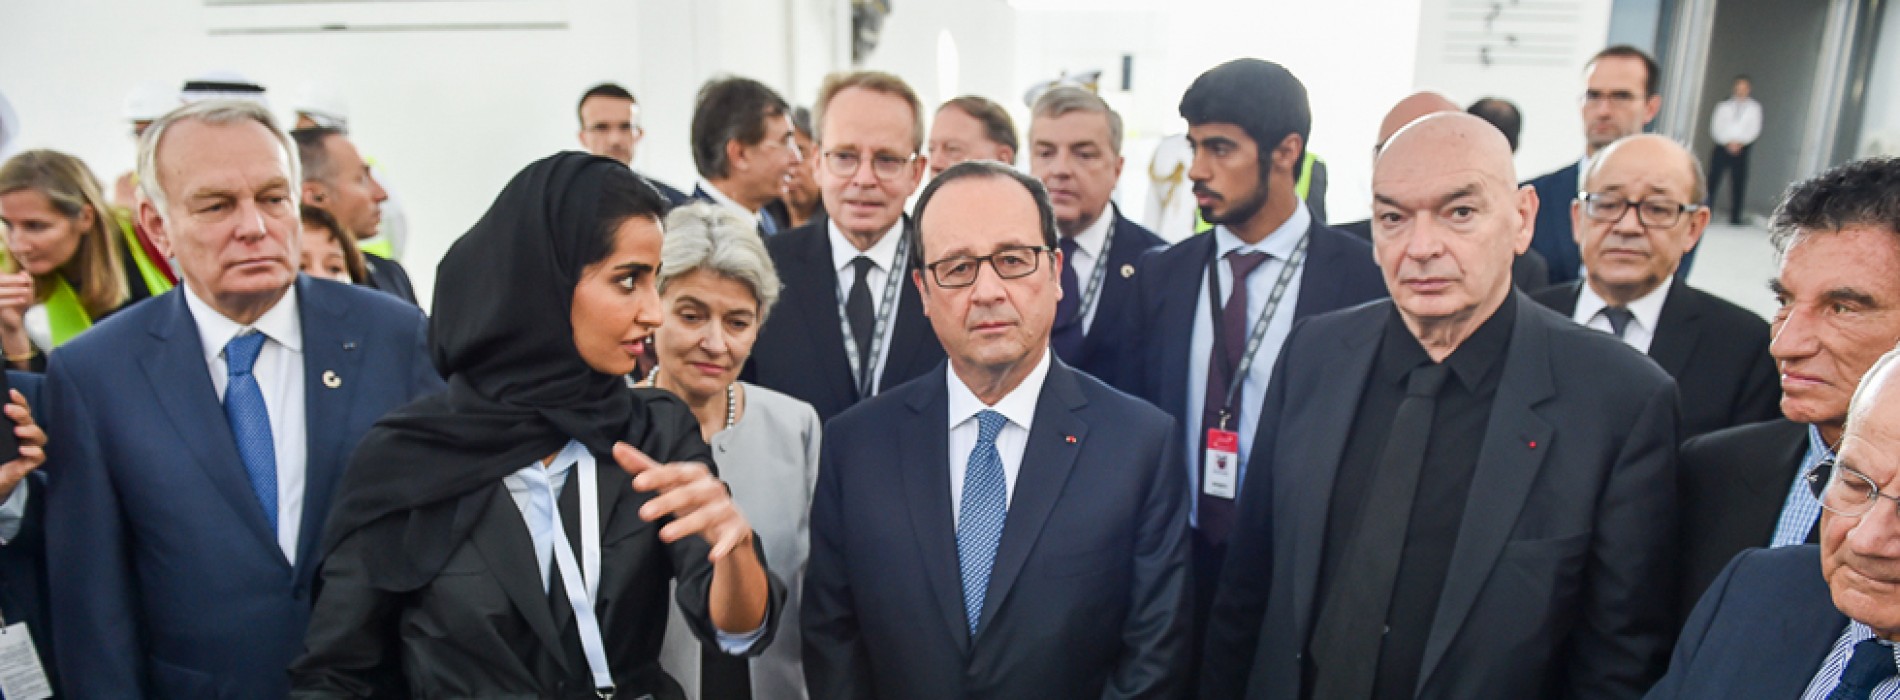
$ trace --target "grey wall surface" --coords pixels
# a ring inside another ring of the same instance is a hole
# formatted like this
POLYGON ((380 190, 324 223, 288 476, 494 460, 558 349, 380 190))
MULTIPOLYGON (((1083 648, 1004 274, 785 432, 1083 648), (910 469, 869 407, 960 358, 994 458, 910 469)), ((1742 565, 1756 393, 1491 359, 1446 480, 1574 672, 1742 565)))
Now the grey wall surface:
MULTIPOLYGON (((1710 118, 1716 104, 1728 98, 1734 75, 1747 74, 1753 82, 1754 97, 1763 107, 1763 131, 1750 152, 1748 189, 1745 195, 1745 212, 1765 215, 1771 211, 1784 188, 1799 175, 1795 169, 1812 88, 1829 3, 1815 0, 1721 0, 1717 9, 1694 144, 1695 151, 1706 167, 1714 145, 1709 135, 1710 118)), ((1725 218, 1730 204, 1725 193, 1718 203, 1720 216, 1725 218)))

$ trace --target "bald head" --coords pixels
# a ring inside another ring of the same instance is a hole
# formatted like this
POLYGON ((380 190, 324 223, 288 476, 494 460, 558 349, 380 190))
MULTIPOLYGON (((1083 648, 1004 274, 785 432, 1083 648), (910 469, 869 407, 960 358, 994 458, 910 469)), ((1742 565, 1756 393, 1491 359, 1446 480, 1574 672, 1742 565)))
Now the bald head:
POLYGON ((1401 128, 1423 116, 1441 112, 1459 112, 1461 108, 1443 95, 1429 91, 1421 91, 1405 97, 1392 107, 1381 122, 1375 147, 1375 153, 1401 128))
POLYGON ((1650 171, 1677 181, 1689 196, 1687 203, 1703 202, 1706 184, 1700 163, 1688 149, 1671 138, 1654 134, 1639 134, 1620 139, 1607 146, 1593 160, 1582 181, 1585 190, 1598 191, 1597 185, 1606 169, 1611 171, 1632 167, 1650 171))
POLYGON ((1394 168, 1473 169, 1489 177, 1512 183, 1517 181, 1512 155, 1508 142, 1496 128, 1480 118, 1454 110, 1447 113, 1433 113, 1409 123, 1391 136, 1375 159, 1374 177, 1375 185, 1381 171, 1394 168))

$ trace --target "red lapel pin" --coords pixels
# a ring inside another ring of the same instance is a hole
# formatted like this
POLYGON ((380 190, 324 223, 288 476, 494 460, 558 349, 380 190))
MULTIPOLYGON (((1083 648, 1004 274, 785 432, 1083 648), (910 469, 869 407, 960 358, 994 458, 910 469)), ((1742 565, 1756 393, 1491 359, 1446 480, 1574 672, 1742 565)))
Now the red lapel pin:
POLYGON ((1072 435, 1065 436, 1065 441, 1069 444, 1077 444, 1077 438, 1072 435))

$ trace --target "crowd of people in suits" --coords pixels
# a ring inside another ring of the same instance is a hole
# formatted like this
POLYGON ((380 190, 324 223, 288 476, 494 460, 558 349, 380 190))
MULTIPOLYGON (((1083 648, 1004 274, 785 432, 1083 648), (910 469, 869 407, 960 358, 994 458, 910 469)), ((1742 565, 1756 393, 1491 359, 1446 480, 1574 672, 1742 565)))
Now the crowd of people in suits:
POLYGON ((928 110, 902 77, 869 70, 829 75, 808 111, 747 77, 711 79, 695 98, 690 195, 630 168, 642 131, 634 96, 613 84, 589 89, 576 107, 583 147, 528 163, 439 263, 429 314, 378 238, 386 190, 335 119, 284 130, 244 84, 220 84, 141 125, 133 207, 111 206, 85 165, 57 151, 27 151, 0 164, 0 214, 16 273, 0 274, 0 328, 18 456, 0 467, 0 616, 30 636, 36 654, 0 654, 0 693, 91 697, 1113 698, 1900 698, 1900 509, 1900 397, 1891 381, 1900 334, 1900 159, 1856 160, 1790 186, 1772 220, 1779 309, 1771 322, 1687 284, 1685 272, 1711 217, 1704 168, 1684 145, 1643 131, 1660 107, 1658 66, 1638 49, 1613 46, 1583 67, 1586 154, 1559 172, 1521 182, 1513 162, 1517 114, 1495 100, 1464 110, 1436 92, 1408 95, 1383 119, 1374 150, 1369 220, 1331 226, 1300 189, 1313 124, 1305 85, 1278 63, 1242 58, 1206 70, 1182 94, 1196 207, 1211 230, 1169 245, 1112 201, 1124 161, 1122 117, 1089 88, 1056 84, 1035 96, 1021 141, 1006 108, 971 95, 928 110))

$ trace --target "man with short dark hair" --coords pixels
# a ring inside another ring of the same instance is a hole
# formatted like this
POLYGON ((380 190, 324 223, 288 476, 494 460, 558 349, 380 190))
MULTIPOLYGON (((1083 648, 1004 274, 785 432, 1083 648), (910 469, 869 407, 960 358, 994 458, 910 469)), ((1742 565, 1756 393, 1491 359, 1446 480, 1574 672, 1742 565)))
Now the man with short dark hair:
POLYGON ((757 222, 761 236, 778 234, 782 226, 764 208, 776 199, 791 170, 801 164, 801 155, 788 114, 789 106, 775 91, 755 80, 737 77, 709 80, 699 92, 691 128, 693 158, 701 179, 694 187, 693 198, 713 202, 740 211, 757 222))
POLYGON ((1732 428, 1689 440, 1681 447, 1683 603, 1693 604, 1735 554, 1749 547, 1777 547, 1816 542, 1821 506, 1802 480, 1840 447, 1850 398, 1873 361, 1900 341, 1900 159, 1874 158, 1842 165, 1791 187, 1773 218, 1780 269, 1771 286, 1780 305, 1773 322, 1770 350, 1780 374, 1780 419, 1732 428))
MULTIPOLYGON (((297 144, 304 181, 299 190, 303 206, 320 208, 332 214, 360 242, 377 236, 381 220, 381 205, 389 195, 371 175, 369 167, 345 133, 338 128, 321 126, 294 130, 291 134, 297 144)), ((365 250, 365 264, 368 286, 387 292, 412 304, 418 304, 412 283, 404 268, 396 261, 365 250)))
POLYGON ((1497 127, 1506 138, 1512 152, 1517 152, 1522 121, 1520 110, 1511 102, 1502 98, 1486 97, 1473 102, 1467 109, 1467 113, 1477 116, 1497 127))
POLYGON ((1096 94, 1080 87, 1058 86, 1047 91, 1034 103, 1029 131, 1031 172, 1048 190, 1054 208, 1064 262, 1061 279, 1063 297, 1058 306, 1051 344, 1060 359, 1119 388, 1131 388, 1121 375, 1122 353, 1146 337, 1132 321, 1135 302, 1137 264, 1145 252, 1166 245, 1158 236, 1124 217, 1111 199, 1123 166, 1121 116, 1096 94))
POLYGON ((1557 285, 1578 279, 1583 262, 1574 237, 1567 203, 1577 197, 1582 173, 1589 161, 1600 149, 1621 138, 1642 132, 1661 109, 1659 65, 1644 52, 1629 45, 1616 45, 1600 51, 1586 64, 1584 72, 1586 87, 1580 99, 1586 146, 1585 154, 1577 162, 1528 181, 1541 201, 1532 246, 1548 261, 1550 282, 1557 285))
POLYGON ((986 159, 1012 164, 1019 145, 1013 121, 1005 108, 993 101, 977 95, 966 95, 949 100, 939 107, 931 125, 928 154, 933 177, 956 163, 972 159, 986 159))
MULTIPOLYGON (((640 111, 634 96, 623 87, 613 83, 602 83, 587 89, 576 106, 580 125, 579 140, 588 152, 617 160, 632 167, 638 143, 645 135, 639 119, 640 111)), ((672 205, 676 206, 688 200, 685 194, 661 181, 642 174, 643 178, 661 192, 672 205)))
POLYGON ((911 277, 948 360, 920 378, 860 403, 828 423, 811 511, 811 549, 802 608, 805 675, 812 698, 902 698, 924 700, 1067 698, 1179 698, 1188 692, 1188 573, 1183 475, 1172 440, 1175 423, 1156 409, 1063 364, 1048 348, 1061 287, 1053 208, 1038 181, 994 161, 971 161, 952 167, 926 187, 918 202, 910 255, 919 263, 911 277))
POLYGON ((1134 326, 1142 331, 1135 350, 1124 353, 1123 383, 1174 417, 1186 428, 1175 447, 1187 468, 1196 588, 1196 630, 1201 628, 1223 560, 1260 418, 1256 410, 1268 392, 1271 370, 1296 320, 1369 301, 1386 294, 1367 244, 1318 221, 1294 188, 1311 123, 1306 90, 1297 78, 1280 65, 1255 59, 1238 59, 1210 69, 1195 80, 1181 99, 1179 110, 1188 123, 1193 159, 1188 172, 1202 217, 1217 225, 1211 233, 1194 236, 1142 260, 1138 267, 1134 326))
POLYGON ((1263 407, 1254 455, 1206 643, 1203 697, 1265 699, 1637 698, 1660 675, 1675 623, 1668 583, 1674 579, 1676 388, 1654 363, 1605 334, 1586 330, 1514 292, 1508 279, 1511 258, 1529 245, 1538 198, 1516 182, 1509 146, 1495 128, 1474 116, 1453 112, 1428 115, 1396 133, 1376 160, 1372 181, 1376 257, 1392 298, 1308 320, 1288 338, 1263 407))
POLYGON ((1745 75, 1739 75, 1733 80, 1731 97, 1717 105, 1711 116, 1710 134, 1714 144, 1710 163, 1708 205, 1714 207, 1725 175, 1732 175, 1731 207, 1730 224, 1740 226, 1743 222, 1743 211, 1748 169, 1748 155, 1753 143, 1760 136, 1762 124, 1762 110, 1760 104, 1752 98, 1752 81, 1745 75))
POLYGON ((1682 435, 1693 436, 1779 416, 1780 390, 1769 348, 1768 325, 1759 316, 1730 302, 1691 287, 1674 276, 1682 256, 1696 244, 1708 224, 1709 210, 1701 205, 1704 185, 1700 166, 1688 150, 1665 136, 1642 134, 1623 138, 1600 151, 1585 174, 1585 194, 1571 204, 1576 238, 1584 259, 1585 278, 1534 293, 1535 300, 1587 327, 1612 334, 1653 359, 1677 381, 1682 397, 1682 435))

